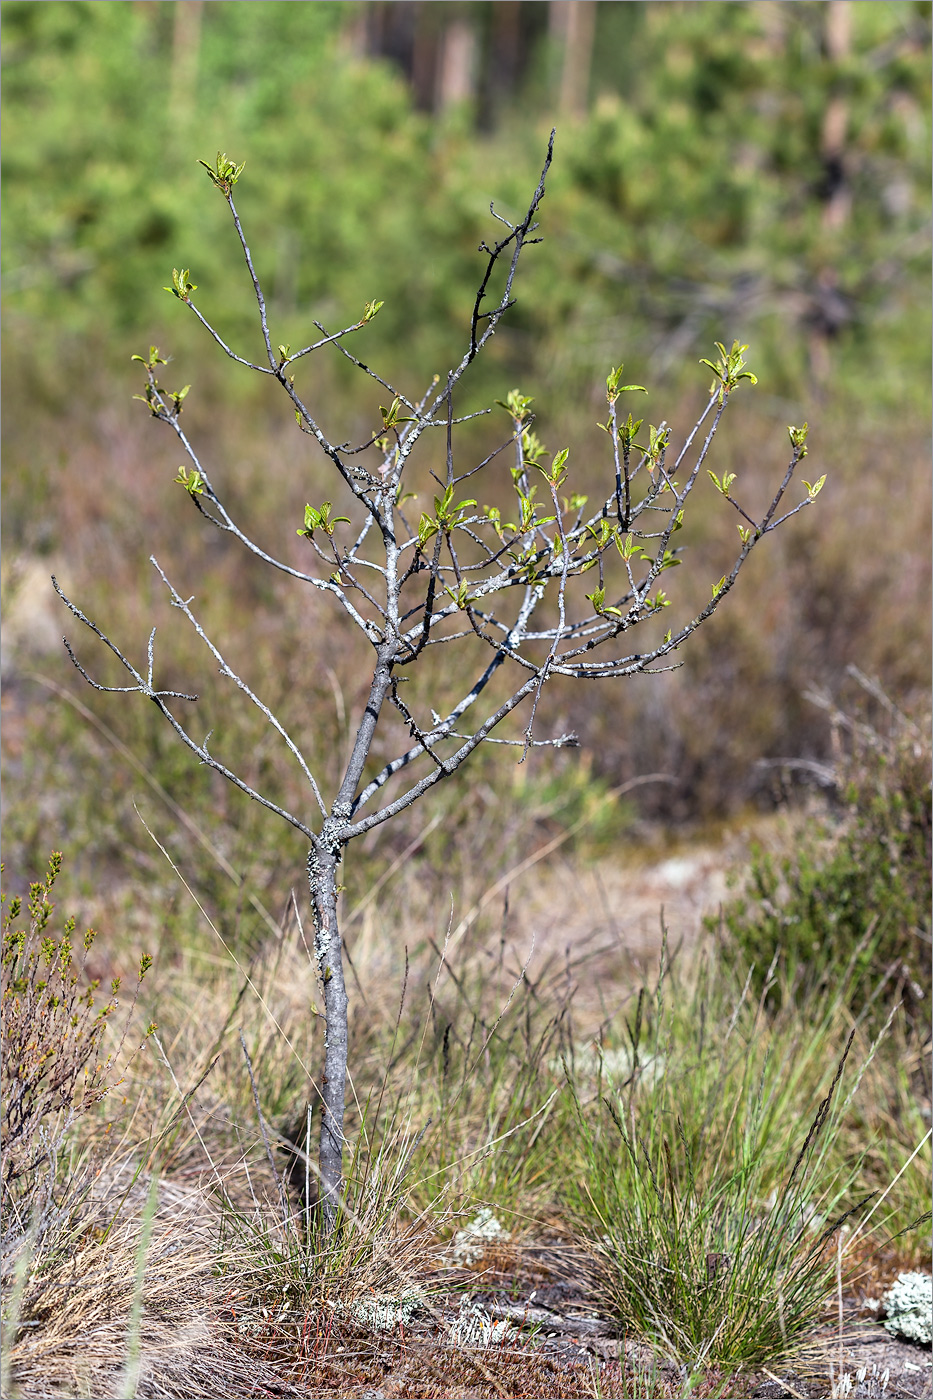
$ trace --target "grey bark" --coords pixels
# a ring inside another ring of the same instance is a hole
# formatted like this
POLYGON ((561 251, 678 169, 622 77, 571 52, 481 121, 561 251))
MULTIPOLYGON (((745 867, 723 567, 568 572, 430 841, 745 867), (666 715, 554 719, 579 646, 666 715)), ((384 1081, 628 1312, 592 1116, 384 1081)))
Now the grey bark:
POLYGON ((308 871, 315 925, 315 953, 323 987, 326 1021, 324 1069, 321 1087, 321 1117, 319 1155, 321 1201, 325 1230, 330 1234, 338 1216, 341 1189, 344 1136, 344 1113, 348 1052, 348 1002, 343 967, 342 944, 337 915, 337 868, 343 850, 334 819, 327 819, 323 836, 314 842, 308 857, 308 871))
POLYGON ((321 836, 315 840, 308 857, 308 871, 315 925, 315 954, 323 989, 326 1019, 324 1068, 321 1089, 321 1115, 319 1157, 321 1180, 321 1204, 326 1232, 333 1230, 338 1215, 342 1182, 342 1163, 348 1051, 348 1002, 337 903, 338 866, 348 839, 352 803, 368 756, 383 703, 391 685, 391 663, 395 647, 388 642, 377 648, 377 662, 367 704, 356 737, 350 759, 330 816, 324 821, 321 836))

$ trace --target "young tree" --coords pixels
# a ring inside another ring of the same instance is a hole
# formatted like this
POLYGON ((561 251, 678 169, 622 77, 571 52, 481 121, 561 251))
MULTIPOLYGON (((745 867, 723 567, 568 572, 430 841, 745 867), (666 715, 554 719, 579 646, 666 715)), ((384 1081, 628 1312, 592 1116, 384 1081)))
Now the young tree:
POLYGON ((734 563, 698 613, 663 629, 670 601, 659 586, 662 574, 681 562, 675 538, 733 392, 742 380, 756 381, 738 344, 703 362, 715 376, 707 406, 675 454, 665 423, 647 428, 619 406, 622 395, 645 391, 622 381, 621 365, 607 377, 607 485, 596 505, 570 490, 569 450, 547 453, 536 435, 530 399, 513 389, 502 403, 512 425, 506 441, 480 462, 461 468, 454 457, 455 396, 512 305, 517 264, 533 237, 553 151, 553 132, 542 172, 524 217, 514 225, 489 206, 502 237, 479 245, 485 261, 460 362, 418 399, 389 384, 352 354, 346 343, 372 320, 383 303, 369 302, 358 322, 330 334, 317 321, 318 338, 297 352, 272 340, 265 299, 233 197, 243 168, 220 154, 207 174, 228 205, 255 294, 267 362, 257 365, 235 353, 195 305, 188 270, 174 271, 172 290, 230 359, 281 384, 301 431, 314 437, 330 462, 351 515, 336 515, 331 499, 306 506, 302 528, 310 561, 303 569, 264 551, 232 515, 180 422, 187 389, 166 391, 157 377, 165 361, 154 347, 142 361, 146 374, 145 400, 153 416, 173 430, 188 459, 177 476, 199 513, 246 549, 308 590, 310 608, 340 607, 375 654, 368 699, 337 791, 325 792, 293 736, 232 667, 154 558, 150 559, 172 599, 219 665, 279 734, 304 776, 310 810, 288 811, 217 759, 178 714, 196 696, 160 689, 155 678, 154 628, 142 670, 54 584, 70 611, 109 647, 133 681, 124 687, 103 686, 90 677, 66 639, 65 645, 77 669, 98 690, 141 694, 152 702, 198 759, 304 835, 326 1021, 326 1043, 322 1081, 319 1167, 324 1223, 332 1230, 340 1205, 348 1047, 347 997, 338 914, 338 867, 348 843, 396 817, 460 767, 485 741, 517 745, 523 762, 530 747, 573 745, 576 736, 534 737, 540 692, 551 677, 618 678, 658 670, 720 606, 751 552, 764 537, 815 499, 823 480, 808 485, 805 500, 780 511, 796 467, 806 453, 806 426, 789 428, 792 455, 764 517, 755 520, 734 496, 734 474, 709 475, 736 517, 740 540, 734 563), (326 346, 334 346, 387 392, 389 401, 370 437, 356 446, 333 441, 295 386, 294 367, 326 346), (446 442, 446 462, 432 503, 415 523, 404 488, 417 444, 439 430, 446 442), (512 450, 510 511, 479 503, 478 483, 504 448, 512 450), (396 756, 377 771, 367 766, 377 728, 395 712, 409 734, 396 756), (435 663, 437 649, 459 645, 482 654, 471 683, 451 694, 453 668, 435 663), (426 717, 403 697, 401 684, 412 670, 427 671, 434 703, 426 717), (495 732, 525 702, 523 728, 503 738, 495 732), (496 273, 502 290, 490 291, 496 273))

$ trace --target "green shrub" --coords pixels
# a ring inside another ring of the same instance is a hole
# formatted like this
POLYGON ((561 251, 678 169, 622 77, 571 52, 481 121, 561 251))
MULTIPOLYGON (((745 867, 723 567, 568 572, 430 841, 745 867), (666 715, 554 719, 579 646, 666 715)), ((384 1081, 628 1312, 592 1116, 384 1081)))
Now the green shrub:
MULTIPOLYGON (((19 925, 23 901, 13 896, 3 921, 0 1008, 0 1091, 2 1095, 2 1161, 0 1189, 6 1214, 4 1229, 14 1228, 21 1204, 28 1214, 36 1201, 37 1183, 46 1167, 54 1180, 56 1157, 75 1118, 101 1100, 110 1090, 115 1063, 128 1031, 128 1017, 115 1050, 104 1059, 101 1045, 105 1027, 118 1005, 119 978, 114 978, 105 1005, 95 1008, 96 980, 81 986, 88 955, 96 936, 91 928, 82 936, 83 956, 76 964, 73 941, 76 919, 68 918, 59 937, 46 932, 55 906, 49 898, 62 864, 61 852, 52 852, 45 878, 32 883, 27 906, 29 925, 19 925)), ((140 962, 138 988, 153 960, 145 955, 140 962)))
MULTIPOLYGON (((836 758, 834 779, 843 810, 803 823, 789 852, 780 856, 755 848, 745 888, 722 912, 728 957, 753 962, 759 991, 776 956, 782 973, 775 983, 772 997, 835 985, 851 960, 855 985, 888 977, 880 1004, 902 999, 911 1019, 928 1019, 920 1004, 930 998, 931 821, 929 732, 904 717, 873 682, 852 671, 884 713, 884 723, 844 712, 823 697, 813 697, 830 712, 836 758)), ((866 995, 856 990, 856 1004, 866 995)))

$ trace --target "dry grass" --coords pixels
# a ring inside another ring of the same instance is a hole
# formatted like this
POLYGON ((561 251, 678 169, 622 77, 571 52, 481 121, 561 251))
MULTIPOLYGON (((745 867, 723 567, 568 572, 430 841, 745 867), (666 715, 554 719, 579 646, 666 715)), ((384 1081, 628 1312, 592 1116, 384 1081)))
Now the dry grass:
MULTIPOLYGON (((246 942, 228 917, 209 921, 186 886, 170 908, 142 910, 155 959, 138 1015, 160 1024, 113 1095, 75 1124, 73 1157, 64 1154, 44 1227, 5 1261, 5 1392, 12 1396, 101 1395, 498 1396, 714 1397, 755 1392, 755 1370, 667 1358, 648 1327, 640 1339, 568 1331, 565 1318, 592 1314, 600 1299, 568 1228, 567 1185, 609 1186, 617 1164, 588 1161, 567 1080, 569 1069, 584 1120, 595 1133, 608 1068, 630 1051, 641 972, 625 948, 610 889, 602 940, 567 957, 552 943, 530 956, 504 913, 494 877, 476 878, 462 912, 433 907, 408 859, 349 923, 355 972, 350 1138, 343 1229, 329 1246, 320 1239, 301 1160, 290 1174, 285 1142, 301 1147, 321 1053, 320 992, 298 905, 272 934, 246 942), (451 1336, 462 1297, 527 1313, 527 1323, 490 1347, 467 1345, 451 1336), (482 1202, 496 1212, 512 1239, 458 1270, 445 1248, 482 1202), (580 999, 574 987, 602 982, 602 998, 580 999), (195 913, 185 939, 174 926, 187 904, 195 913)), ((663 1057, 665 1076, 654 1088, 647 1068, 634 1078, 634 1110, 649 1143, 670 1138, 673 1104, 683 1120, 697 1180, 720 1184, 757 1130, 766 1171, 749 1200, 758 1212, 797 1156, 803 1131, 829 1082, 851 1019, 843 989, 832 1003, 785 1003, 769 1020, 707 949, 705 969, 681 957, 665 978, 666 1016, 651 985, 643 1009, 644 1067, 663 1057), (754 1084, 761 1079, 767 1111, 755 1121, 754 1084), (708 1141, 719 1144, 719 1162, 704 1157, 708 1141)), ((909 1224, 925 1191, 929 1146, 904 1165, 925 1132, 921 1047, 898 1020, 872 1057, 870 1032, 859 1022, 850 1062, 866 1062, 857 1091, 831 1128, 825 1160, 827 1190, 859 1162, 860 1190, 891 1191, 849 1251, 863 1278, 847 1302, 917 1257, 916 1230, 886 1248, 884 1238, 909 1224)), ((126 961, 122 947, 100 939, 95 976, 126 961)), ((268 898, 240 876, 239 903, 268 898)))
MULTIPOLYGON (((315 975, 296 924, 276 945, 269 941, 251 959, 203 946, 162 960, 146 1009, 161 1025, 124 1082, 124 1105, 109 1101, 110 1117, 82 1120, 94 1177, 77 1161, 53 1222, 4 1267, 9 1280, 4 1360, 10 1396, 82 1395, 521 1396, 695 1397, 752 1393, 755 1372, 705 1364, 687 1372, 642 1345, 522 1329, 488 1348, 451 1341, 461 1294, 481 1300, 547 1298, 556 1315, 591 1312, 596 1298, 564 1222, 563 1185, 586 1172, 563 1078, 569 1062, 588 1115, 598 1108, 590 1061, 593 1030, 575 1026, 565 964, 523 969, 507 950, 466 934, 441 962, 422 928, 423 953, 410 955, 404 998, 405 948, 376 924, 355 943, 356 970, 367 1000, 358 999, 354 1068, 355 1120, 342 1233, 326 1248, 293 1176, 284 1220, 280 1192, 288 1160, 276 1144, 295 1139, 320 1053, 315 975), (444 1244, 482 1200, 490 1201, 512 1237, 463 1269, 453 1271, 444 1244), (273 1157, 266 1150, 240 1041, 243 1032, 273 1157), (405 1298, 420 1300, 407 1316, 390 1309, 405 1298), (371 1324, 382 1308, 392 1326, 381 1332, 371 1324), (565 1241, 542 1253, 541 1240, 560 1237, 565 1241)), ((892 1062, 907 1049, 896 1042, 872 1061, 834 1139, 836 1165, 874 1142, 864 1170, 882 1186, 903 1162, 912 1125, 910 1061, 892 1081, 892 1062)), ((843 1017, 842 1001, 824 1025, 806 1008, 767 1031, 759 1025, 753 1058, 793 1067, 768 1147, 776 1173, 793 1149, 795 1122, 833 1070, 828 1048, 843 1017)), ((698 1013, 687 968, 665 1051, 674 1073, 669 1085, 687 1117, 708 1112, 715 1083, 689 1098, 684 1087, 716 1066, 688 1049, 698 1013)), ((866 1234, 854 1252, 873 1281, 905 1259, 903 1241, 882 1256, 866 1234)), ((721 978, 707 976, 705 1033, 712 1043, 729 1029, 710 990, 721 978)), ((751 1028, 733 1006, 729 1018, 746 1055, 751 1028)), ((601 1037, 604 1057, 624 1043, 607 1023, 601 1037)), ((632 1022, 632 996, 617 984, 624 1017, 632 1022)))
POLYGON ((59 1218, 37 1246, 27 1238, 13 1264, 15 1282, 8 1302, 10 1335, 4 1347, 5 1394, 26 1399, 47 1395, 101 1397, 236 1396, 280 1393, 280 1380, 255 1352, 242 1347, 227 1320, 231 1280, 216 1273, 216 1211, 200 1192, 154 1183, 152 1199, 140 1213, 136 1202, 125 1199, 127 1168, 116 1170, 105 1161, 91 1191, 78 1193, 60 1208, 59 1218))

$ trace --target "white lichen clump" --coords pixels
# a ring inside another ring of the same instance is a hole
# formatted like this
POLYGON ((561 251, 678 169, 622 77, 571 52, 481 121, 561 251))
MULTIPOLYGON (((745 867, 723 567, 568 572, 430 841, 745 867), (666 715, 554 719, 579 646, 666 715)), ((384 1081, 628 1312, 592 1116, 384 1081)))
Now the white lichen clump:
POLYGON ((920 1272, 902 1273, 884 1296, 883 1303, 887 1315, 883 1326, 894 1336, 928 1346, 933 1340, 933 1276, 920 1272))
POLYGON ((505 1229, 490 1207, 482 1207, 474 1219, 456 1233, 452 1247, 452 1256, 455 1267, 466 1267, 478 1261, 490 1245, 508 1241, 511 1237, 510 1232, 505 1229))
POLYGON ((346 1306, 346 1311, 357 1321, 377 1332, 392 1332, 399 1324, 407 1325, 423 1305, 423 1297, 416 1289, 396 1297, 389 1295, 375 1295, 370 1298, 361 1298, 346 1306))
POLYGON ((485 1312, 483 1308, 464 1297, 461 1302, 459 1315, 451 1327, 449 1335, 455 1345, 466 1347, 488 1347, 504 1341, 513 1329, 509 1320, 495 1320, 485 1312))

